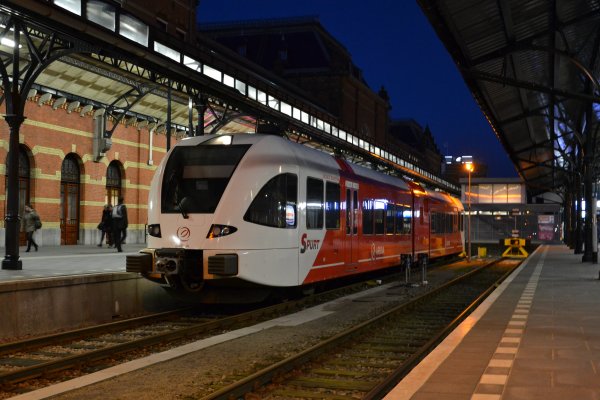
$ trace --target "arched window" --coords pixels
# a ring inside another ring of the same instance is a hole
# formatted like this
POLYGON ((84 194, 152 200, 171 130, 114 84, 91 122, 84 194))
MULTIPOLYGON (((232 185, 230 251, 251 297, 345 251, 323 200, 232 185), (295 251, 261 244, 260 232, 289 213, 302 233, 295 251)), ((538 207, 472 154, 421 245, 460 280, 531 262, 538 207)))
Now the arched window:
POLYGON ((79 166, 76 159, 72 155, 68 155, 64 160, 62 164, 61 171, 61 182, 78 183, 80 182, 80 173, 79 166))
POLYGON ((122 190, 121 183, 122 182, 121 165, 118 161, 115 160, 110 163, 107 169, 106 182, 106 197, 105 202, 114 205, 118 204, 118 199, 121 195, 122 190))

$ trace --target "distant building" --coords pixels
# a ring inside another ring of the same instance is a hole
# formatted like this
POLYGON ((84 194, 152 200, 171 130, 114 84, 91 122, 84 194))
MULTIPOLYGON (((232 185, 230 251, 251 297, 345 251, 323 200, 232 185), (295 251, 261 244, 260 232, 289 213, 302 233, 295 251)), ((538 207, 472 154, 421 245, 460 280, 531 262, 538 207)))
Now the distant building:
POLYGON ((369 88, 362 75, 362 71, 353 62, 349 51, 323 28, 317 17, 300 17, 271 20, 257 20, 210 24, 198 27, 200 32, 264 68, 280 76, 305 92, 313 102, 340 120, 344 128, 357 132, 359 137, 379 146, 385 146, 402 158, 436 175, 440 175, 441 155, 427 126, 424 130, 416 121, 409 119, 389 122, 390 99, 383 86, 376 92, 369 88))
POLYGON ((131 13, 145 23, 161 30, 173 37, 188 43, 192 43, 195 36, 196 28, 196 12, 197 0, 128 0, 119 2, 121 7, 125 10, 131 13))
MULTIPOLYGON (((428 126, 424 129, 413 119, 402 119, 400 120, 395 120, 390 123, 389 134, 390 138, 410 156, 409 161, 418 164, 424 169, 439 176, 441 176, 442 156, 436 144, 432 134, 428 126)), ((458 179, 454 182, 458 183, 458 179)))
POLYGON ((460 178, 461 190, 461 200, 465 207, 465 219, 471 217, 471 243, 484 243, 489 242, 496 243, 514 235, 523 238, 529 239, 536 243, 551 242, 557 242, 562 239, 564 227, 562 221, 561 206, 559 202, 547 201, 543 203, 539 201, 529 202, 525 184, 520 178, 485 178, 471 177, 470 193, 467 178, 460 178))
POLYGON ((470 155, 457 156, 457 157, 446 155, 442 165, 442 174, 443 178, 450 182, 458 184, 461 178, 467 178, 468 174, 465 168, 465 163, 472 163, 474 167, 471 176, 472 178, 479 177, 486 177, 488 168, 487 165, 476 160, 470 155))
POLYGON ((362 72, 353 62, 350 54, 345 47, 327 32, 320 23, 317 17, 300 17, 271 20, 258 20, 211 24, 199 26, 200 32, 264 68, 280 76, 306 92, 311 101, 333 115, 341 121, 344 128, 358 132, 360 137, 380 146, 385 143, 389 105, 388 99, 371 90, 363 79, 362 72))

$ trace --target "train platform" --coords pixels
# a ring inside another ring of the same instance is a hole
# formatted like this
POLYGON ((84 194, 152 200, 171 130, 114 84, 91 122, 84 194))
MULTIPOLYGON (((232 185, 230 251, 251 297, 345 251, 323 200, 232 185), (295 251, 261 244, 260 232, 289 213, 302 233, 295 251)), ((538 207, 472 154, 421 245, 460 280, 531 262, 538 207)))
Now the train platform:
MULTIPOLYGON (((118 253, 116 249, 106 246, 100 247, 93 245, 51 246, 44 247, 40 246, 38 251, 25 252, 25 247, 21 247, 19 255, 22 265, 22 270, 12 270, 0 269, 0 282, 15 281, 73 275, 125 272, 125 259, 127 254, 137 253, 140 249, 144 248, 146 244, 124 244, 122 253, 118 253)), ((0 249, 0 257, 4 257, 4 249, 0 249)))
POLYGON ((538 248, 491 296, 384 398, 388 400, 409 399, 417 400, 440 399, 502 400, 539 399, 547 400, 571 398, 596 400, 600 398, 600 294, 599 265, 581 262, 581 257, 563 245, 546 246, 538 248))

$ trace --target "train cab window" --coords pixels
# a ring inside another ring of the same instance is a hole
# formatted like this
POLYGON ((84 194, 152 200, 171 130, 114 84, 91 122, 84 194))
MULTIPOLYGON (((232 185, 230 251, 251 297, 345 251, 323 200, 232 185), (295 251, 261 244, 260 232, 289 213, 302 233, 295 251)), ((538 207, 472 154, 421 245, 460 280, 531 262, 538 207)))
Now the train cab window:
POLYGON ((374 219, 374 233, 379 235, 384 233, 385 221, 385 217, 386 209, 385 211, 386 202, 379 200, 374 200, 374 211, 373 215, 374 219))
POLYGON ((325 216, 326 224, 326 229, 340 229, 340 184, 331 182, 326 182, 325 216))
POLYGON ((391 235, 393 235, 395 231, 396 209, 396 205, 394 204, 388 203, 386 209, 386 234, 391 235))
POLYGON ((373 230, 374 218, 374 200, 363 199, 362 212, 363 234, 373 234, 374 228, 373 230))
POLYGON ((161 198, 161 212, 166 213, 214 213, 217 206, 238 164, 250 146, 244 145, 212 145, 202 144, 197 146, 176 146, 170 155, 164 170, 161 198))
POLYGON ((267 182, 259 192, 252 202, 244 216, 244 220, 256 224, 279 228, 295 228, 297 224, 297 175, 287 173, 278 175, 267 182))
POLYGON ((306 220, 306 225, 307 229, 322 229, 323 227, 324 206, 323 191, 323 181, 319 179, 307 178, 306 220))

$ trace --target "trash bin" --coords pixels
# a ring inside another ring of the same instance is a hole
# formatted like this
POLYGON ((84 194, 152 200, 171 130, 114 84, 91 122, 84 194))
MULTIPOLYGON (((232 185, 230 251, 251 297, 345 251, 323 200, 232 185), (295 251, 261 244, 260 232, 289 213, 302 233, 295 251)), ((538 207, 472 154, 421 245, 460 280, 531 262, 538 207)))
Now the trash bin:
POLYGON ((487 248, 485 247, 478 247, 478 256, 479 258, 483 258, 487 257, 487 248))

